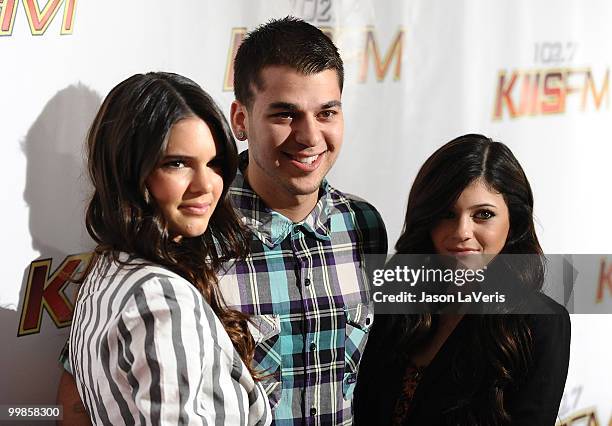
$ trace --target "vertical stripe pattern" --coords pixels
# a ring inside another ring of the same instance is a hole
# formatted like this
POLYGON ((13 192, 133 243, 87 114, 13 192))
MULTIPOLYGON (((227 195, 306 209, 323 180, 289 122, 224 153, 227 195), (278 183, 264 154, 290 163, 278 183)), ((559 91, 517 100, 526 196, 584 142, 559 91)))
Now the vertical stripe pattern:
POLYGON ((181 277, 161 267, 121 254, 122 266, 107 258, 100 258, 80 290, 69 342, 69 357, 79 392, 93 423, 103 425, 230 425, 268 425, 272 420, 266 396, 261 386, 255 383, 239 357, 221 323, 197 290, 181 277))

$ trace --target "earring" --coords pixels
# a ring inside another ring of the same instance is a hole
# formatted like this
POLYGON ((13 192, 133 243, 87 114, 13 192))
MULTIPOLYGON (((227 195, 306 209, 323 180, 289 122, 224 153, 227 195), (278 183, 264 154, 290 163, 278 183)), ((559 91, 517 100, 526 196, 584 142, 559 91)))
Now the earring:
POLYGON ((150 193, 147 187, 145 187, 144 190, 143 197, 146 205, 152 204, 151 203, 151 198, 150 193))
POLYGON ((237 138, 242 141, 242 140, 246 139, 246 134, 243 130, 237 132, 237 138))

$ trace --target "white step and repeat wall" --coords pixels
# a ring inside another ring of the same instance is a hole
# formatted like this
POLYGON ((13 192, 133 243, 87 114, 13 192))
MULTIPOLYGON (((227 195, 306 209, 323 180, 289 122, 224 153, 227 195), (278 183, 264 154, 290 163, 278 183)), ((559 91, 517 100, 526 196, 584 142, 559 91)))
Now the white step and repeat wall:
MULTIPOLYGON (((539 236, 547 253, 612 253, 612 116, 610 106, 610 69, 612 62, 612 5, 608 0, 464 0, 368 0, 196 0, 168 1, 0 0, 0 130, 3 158, 0 218, 4 224, 0 292, 0 404, 53 403, 60 371, 56 359, 69 331, 75 286, 66 283, 62 273, 80 267, 92 245, 84 229, 83 214, 88 188, 83 166, 83 138, 102 99, 115 84, 138 71, 165 70, 183 74, 200 83, 228 111, 232 99, 231 60, 244 32, 273 17, 296 15, 329 32, 339 46, 347 68, 344 95, 346 134, 342 153, 329 179, 336 187, 370 200, 383 214, 392 246, 401 230, 408 191, 418 167, 440 145, 461 134, 478 131, 508 144, 522 163, 534 189, 539 236)), ((608 315, 574 315, 571 369, 560 413, 562 424, 612 425, 612 318, 608 315)), ((612 306, 612 255, 594 257, 591 290, 585 296, 604 311, 612 306)))

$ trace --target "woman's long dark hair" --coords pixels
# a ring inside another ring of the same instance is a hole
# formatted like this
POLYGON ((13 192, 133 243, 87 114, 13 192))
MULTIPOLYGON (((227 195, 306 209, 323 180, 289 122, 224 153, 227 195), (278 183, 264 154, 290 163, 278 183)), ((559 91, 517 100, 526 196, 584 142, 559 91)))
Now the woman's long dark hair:
POLYGON ((119 251, 134 254, 145 260, 168 268, 186 279, 199 290, 224 325, 234 346, 250 371, 255 344, 247 326, 247 315, 226 308, 221 296, 215 272, 224 261, 246 255, 248 245, 240 224, 227 197, 227 191, 237 171, 237 148, 225 118, 210 96, 191 80, 176 74, 157 72, 132 76, 119 84, 108 94, 92 124, 88 136, 88 170, 94 190, 86 212, 86 229, 98 245, 87 273, 98 259, 108 256, 119 263, 119 251), (146 186, 146 180, 164 156, 172 126, 187 117, 199 117, 210 127, 217 149, 217 158, 221 159, 221 172, 223 180, 223 193, 209 221, 207 230, 202 236, 182 239, 179 243, 174 242, 168 230, 168 224, 146 186))
MULTIPOLYGON (((501 253, 542 254, 533 223, 533 194, 523 169, 507 146, 481 135, 469 134, 455 139, 441 147, 424 163, 417 175, 410 192, 403 231, 396 245, 397 254, 434 254, 435 250, 430 235, 432 229, 456 201, 466 187, 479 178, 489 187, 502 195, 509 209, 510 231, 501 253)), ((531 332, 523 315, 484 315, 470 318, 476 325, 477 330, 470 335, 471 342, 465 342, 465 348, 469 348, 469 354, 457 356, 453 367, 456 380, 476 374, 488 383, 480 383, 480 388, 466 389, 466 401, 459 402, 455 410, 449 412, 447 420, 453 424, 488 425, 510 424, 510 418, 504 403, 504 393, 509 387, 518 385, 530 367, 532 344, 531 332)), ((437 329, 438 316, 430 314, 395 316, 390 322, 388 330, 397 339, 399 352, 409 355, 430 339, 437 329)), ((525 256, 519 268, 510 265, 519 284, 538 290, 543 286, 544 266, 541 256, 525 256)))

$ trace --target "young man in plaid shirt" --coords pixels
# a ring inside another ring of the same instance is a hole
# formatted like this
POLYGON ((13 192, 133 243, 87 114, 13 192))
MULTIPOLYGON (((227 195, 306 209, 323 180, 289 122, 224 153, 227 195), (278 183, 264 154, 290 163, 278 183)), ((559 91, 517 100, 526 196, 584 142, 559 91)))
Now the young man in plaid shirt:
POLYGON ((248 141, 248 150, 242 153, 239 172, 229 192, 239 215, 252 234, 251 253, 246 259, 229 262, 219 274, 220 286, 227 305, 251 314, 252 330, 257 346, 254 360, 269 398, 275 425, 352 425, 352 397, 359 364, 373 316, 367 285, 365 254, 385 254, 387 250, 386 232, 379 213, 367 202, 342 193, 329 185, 324 178, 337 158, 343 139, 343 119, 341 97, 343 82, 343 63, 333 42, 315 27, 294 17, 269 22, 248 34, 237 53, 234 70, 235 100, 232 105, 231 119, 236 138, 248 141))
POLYGON ((367 288, 364 255, 370 253, 385 254, 387 249, 386 231, 378 213, 371 205, 332 188, 324 178, 337 158, 343 139, 343 117, 341 99, 343 80, 343 63, 333 42, 315 27, 297 19, 285 18, 259 27, 248 35, 238 50, 234 65, 234 83, 235 99, 231 111, 232 126, 238 139, 248 141, 248 151, 241 155, 240 171, 230 191, 235 206, 252 235, 251 254, 245 261, 237 261, 220 272, 221 289, 228 305, 251 314, 255 326, 253 332, 257 344, 255 363, 264 376, 263 380, 272 406, 276 425, 343 425, 352 423, 352 397, 358 365, 373 317, 367 288))

